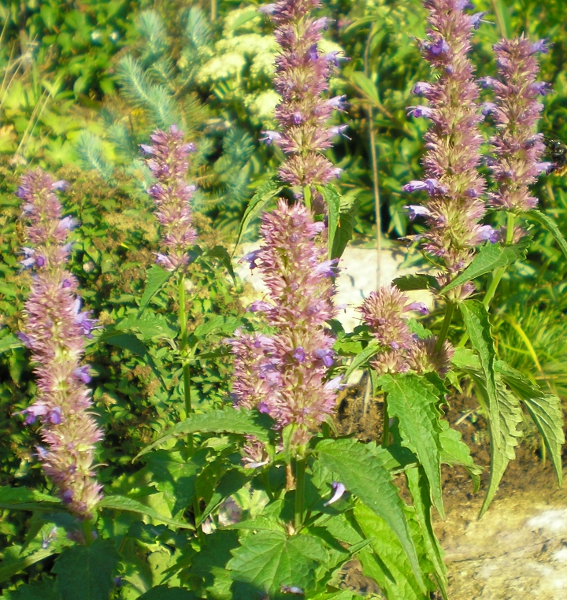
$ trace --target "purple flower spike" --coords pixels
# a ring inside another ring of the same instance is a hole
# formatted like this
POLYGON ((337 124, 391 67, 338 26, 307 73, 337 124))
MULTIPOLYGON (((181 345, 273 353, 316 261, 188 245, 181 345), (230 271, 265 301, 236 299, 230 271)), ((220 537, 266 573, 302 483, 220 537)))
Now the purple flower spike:
POLYGON ((297 204, 290 207, 280 199, 273 213, 263 215, 261 230, 263 244, 254 259, 270 295, 270 310, 264 313, 266 325, 274 332, 271 337, 238 332, 231 344, 235 359, 233 390, 237 406, 251 407, 265 405, 279 430, 291 423, 299 425, 293 441, 298 445, 306 443, 319 424, 334 411, 337 388, 324 382, 327 370, 333 363, 332 340, 325 323, 337 313, 332 303, 333 283, 328 274, 336 270, 335 261, 326 261, 326 249, 315 242, 315 238, 321 231, 322 222, 316 222, 305 206, 297 204))
POLYGON ((156 182, 148 189, 148 193, 155 203, 156 210, 155 215, 160 225, 162 236, 162 245, 165 251, 157 254, 156 263, 169 271, 187 267, 191 261, 190 249, 196 242, 197 234, 192 224, 191 200, 197 187, 186 183, 186 175, 189 168, 188 155, 195 150, 195 145, 184 143, 184 134, 176 126, 172 126, 168 132, 157 130, 152 133, 150 137, 152 144, 139 146, 145 154, 152 157, 145 160, 156 182))
POLYGON ((275 115, 279 125, 279 132, 263 132, 262 142, 279 144, 288 158, 279 171, 279 178, 288 184, 302 188, 311 186, 313 199, 317 194, 315 186, 324 185, 337 176, 332 164, 324 155, 324 151, 331 147, 333 135, 343 134, 345 126, 330 128, 328 122, 334 110, 344 110, 343 97, 327 99, 323 97, 329 88, 329 77, 343 59, 336 51, 323 55, 317 46, 329 22, 325 17, 316 19, 310 13, 321 6, 320 0, 282 0, 276 3, 268 5, 261 9, 276 24, 275 37, 280 47, 280 52, 276 60, 275 88, 281 97, 281 101, 276 108, 275 115))
POLYGON ((38 457, 48 478, 55 484, 61 498, 73 514, 80 518, 90 518, 101 496, 101 487, 96 481, 93 466, 95 445, 103 435, 92 415, 92 401, 87 387, 89 366, 79 366, 84 353, 85 339, 95 325, 86 312, 80 312, 81 301, 76 295, 78 281, 66 268, 69 246, 66 242, 69 231, 74 225, 73 219, 62 216, 61 204, 53 191, 65 188, 62 182, 55 182, 39 168, 23 176, 18 195, 23 199, 25 208, 23 214, 28 223, 26 232, 30 247, 23 250, 35 272, 24 312, 25 332, 18 335, 31 351, 31 359, 36 366, 37 392, 35 402, 24 411, 26 425, 40 419, 40 432, 44 445, 37 448, 38 457))

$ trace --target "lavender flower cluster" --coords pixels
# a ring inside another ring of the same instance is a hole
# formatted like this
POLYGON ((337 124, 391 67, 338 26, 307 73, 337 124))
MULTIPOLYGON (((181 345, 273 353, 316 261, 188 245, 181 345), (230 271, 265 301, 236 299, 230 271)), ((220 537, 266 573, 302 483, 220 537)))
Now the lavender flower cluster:
POLYGON ((498 185, 498 191, 489 194, 490 204, 495 207, 518 212, 524 212, 537 206, 538 199, 530 195, 529 188, 541 173, 546 171, 551 167, 551 163, 539 162, 545 150, 542 134, 536 133, 543 106, 537 99, 539 95, 545 95, 549 90, 549 84, 536 81, 539 69, 536 57, 538 53, 547 51, 547 45, 543 40, 533 43, 524 36, 509 40, 504 39, 494 46, 500 80, 485 77, 482 81, 485 86, 493 88, 495 95, 495 103, 485 103, 484 113, 491 113, 497 127, 497 135, 491 139, 496 157, 488 162, 494 178, 498 185))
POLYGON ((193 144, 184 142, 184 133, 173 125, 168 132, 157 130, 149 137, 153 145, 141 145, 142 152, 151 157, 146 162, 156 181, 147 191, 157 206, 156 217, 162 228, 162 243, 166 253, 158 253, 156 262, 167 270, 172 271, 185 266, 190 262, 189 248, 195 243, 197 236, 192 224, 191 200, 196 189, 194 185, 187 184, 185 179, 189 166, 188 155, 196 150, 193 144))
POLYGON ((293 186, 311 187, 314 195, 314 186, 326 184, 341 173, 324 155, 323 151, 331 147, 333 137, 343 132, 346 126, 329 127, 328 122, 334 109, 343 110, 345 96, 340 96, 325 100, 321 95, 329 89, 328 81, 334 66, 338 65, 338 53, 321 54, 317 45, 327 24, 327 18, 314 19, 309 12, 321 6, 320 0, 282 0, 278 3, 263 6, 261 10, 268 14, 277 26, 275 37, 282 50, 276 60, 276 76, 274 82, 275 89, 281 96, 281 101, 276 109, 276 118, 280 125, 280 132, 266 131, 264 140, 269 143, 276 142, 289 157, 279 170, 281 180, 293 186))
MULTIPOLYGON (((440 73, 434 83, 419 82, 414 88, 414 92, 428 99, 430 105, 410 107, 409 115, 430 118, 431 126, 425 137, 427 151, 423 161, 425 176, 423 181, 413 181, 404 187, 405 191, 427 190, 429 198, 425 206, 409 206, 410 217, 423 216, 429 229, 422 235, 425 250, 443 260, 449 277, 465 268, 472 258, 474 247, 487 240, 496 239, 492 227, 479 224, 486 211, 482 198, 487 184, 477 171, 481 161, 480 149, 483 139, 477 126, 483 119, 477 101, 480 92, 473 76, 474 68, 467 55, 470 49, 470 39, 483 14, 467 15, 463 9, 469 5, 468 0, 426 0, 425 5, 430 11, 428 39, 420 43, 423 56, 440 73)), ((462 289, 463 295, 468 295, 473 289, 462 289)))
POLYGON ((70 246, 66 243, 68 234, 74 223, 70 217, 62 217, 61 205, 54 191, 64 187, 64 182, 54 182, 49 175, 38 169, 23 176, 17 194, 23 201, 23 216, 28 222, 26 234, 31 246, 24 249, 23 266, 34 270, 30 294, 25 306, 25 331, 20 334, 21 339, 31 351, 37 383, 37 393, 34 403, 25 410, 27 425, 40 419, 43 445, 37 447, 37 453, 46 474, 57 487, 60 497, 72 513, 81 518, 90 518, 94 507, 101 497, 101 487, 96 481, 93 466, 95 445, 104 436, 90 412, 92 405, 90 390, 85 386, 90 382, 89 367, 82 364, 86 337, 92 337, 94 322, 87 311, 81 311, 81 301, 77 295, 78 281, 66 268, 70 246))
POLYGON ((235 358, 234 389, 235 405, 250 408, 255 407, 273 417, 279 430, 294 422, 298 426, 292 441, 297 447, 309 441, 311 433, 334 409, 339 379, 324 383, 327 369, 334 363, 333 340, 324 323, 335 315, 332 297, 334 290, 332 278, 335 273, 334 261, 325 260, 326 250, 315 245, 315 239, 325 226, 322 222, 315 222, 309 210, 301 204, 290 206, 280 199, 273 213, 263 215, 261 229, 262 247, 246 257, 252 268, 258 268, 268 289, 269 301, 254 302, 248 310, 264 313, 266 325, 275 332, 271 335, 239 333, 231 342, 235 358))
POLYGON ((364 324, 368 326, 381 348, 375 359, 370 364, 379 375, 389 373, 393 374, 413 371, 419 374, 430 372, 436 372, 442 376, 446 375, 453 352, 452 346, 446 341, 437 349, 437 337, 422 339, 411 333, 407 320, 413 310, 427 315, 427 308, 423 303, 410 301, 407 295, 394 286, 385 286, 376 292, 371 293, 358 310, 361 312, 364 324))

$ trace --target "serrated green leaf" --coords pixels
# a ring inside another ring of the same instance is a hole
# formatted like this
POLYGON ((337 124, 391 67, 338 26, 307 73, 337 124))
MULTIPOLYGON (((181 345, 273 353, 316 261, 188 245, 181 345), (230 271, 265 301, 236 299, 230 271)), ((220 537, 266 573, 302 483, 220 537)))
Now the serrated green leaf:
POLYGON ((215 315, 206 322, 201 324, 195 328, 192 335, 197 339, 201 339, 212 333, 220 335, 230 335, 242 324, 242 320, 237 317, 229 317, 221 315, 215 315))
POLYGON ((239 226, 236 241, 232 255, 234 256, 242 237, 250 224, 259 214, 263 209, 267 203, 281 191, 283 187, 279 185, 272 179, 270 179, 259 187, 254 195, 251 199, 247 207, 239 226))
POLYGON ((416 520, 420 528, 426 553, 434 568, 436 581, 442 593, 444 600, 447 600, 447 570, 443 561, 443 553, 434 531, 431 515, 432 504, 430 498, 431 496, 428 483, 428 479, 422 467, 405 470, 406 476, 415 511, 416 520))
POLYGON ((243 593, 246 588, 250 593, 261 591, 275 598, 279 598, 282 586, 297 587, 304 590, 314 584, 316 567, 327 560, 327 552, 319 539, 309 535, 288 536, 283 533, 275 531, 262 531, 242 538, 240 547, 233 551, 233 558, 226 564, 235 582, 249 584, 236 597, 244 599, 243 593))
POLYGON ((0 354, 14 348, 20 348, 25 345, 20 341, 18 337, 12 334, 9 334, 0 339, 0 354))
POLYGON ((507 246, 503 246, 499 243, 495 244, 489 243, 479 249, 470 265, 464 271, 445 287, 441 289, 441 293, 445 293, 458 286, 473 280, 500 267, 506 267, 525 257, 531 238, 525 236, 518 244, 507 246))
POLYGON ((393 284, 402 291, 427 290, 433 289, 438 291, 440 287, 437 279, 433 276, 425 274, 413 274, 399 277, 393 280, 393 284))
POLYGON ((444 516, 442 497, 440 460, 441 444, 439 438, 441 432, 440 419, 440 413, 436 405, 439 401, 439 390, 425 378, 414 375, 400 376, 394 378, 390 375, 385 375, 380 378, 381 388, 387 393, 388 411, 389 416, 398 419, 398 425, 402 440, 402 445, 411 450, 418 458, 429 480, 433 503, 442 517, 444 516))
POLYGON ((482 303, 476 300, 467 300, 460 304, 461 313, 471 342, 479 357, 486 384, 487 400, 489 419, 493 433, 492 443, 498 447, 501 442, 501 438, 499 430, 500 424, 495 378, 495 352, 488 314, 487 310, 482 303))
MULTIPOLYGON (((517 426, 523 419, 518 400, 505 386, 498 376, 495 383, 497 392, 496 403, 498 426, 494 426, 493 419, 489 418, 489 428, 491 439, 491 462, 489 486, 480 512, 479 519, 486 512, 498 489, 500 482, 509 462, 515 458, 515 453, 514 449, 522 432, 517 430, 517 426), (498 434, 499 439, 495 440, 498 434)), ((488 395, 486 381, 482 374, 472 374, 480 400, 488 403, 488 395)))
POLYGON ((203 414, 192 414, 186 419, 168 430, 157 440, 145 448, 137 455, 136 459, 174 438, 184 436, 190 433, 231 433, 243 435, 253 435, 261 441, 269 442, 269 427, 261 424, 266 422, 262 415, 243 409, 236 410, 232 408, 224 410, 218 410, 203 414))
POLYGON ((170 518, 161 514, 155 510, 131 498, 120 496, 106 496, 97 504, 97 508, 104 508, 112 510, 126 511, 148 516, 148 517, 175 527, 186 529, 194 529, 193 525, 188 523, 170 518))
POLYGON ((496 361, 496 368, 501 378, 524 404, 541 435, 547 448, 560 486, 562 485, 562 470, 561 449, 565 441, 563 426, 563 417, 561 400, 556 396, 544 393, 540 388, 529 381, 519 372, 502 361, 496 361))
POLYGON ((10 591, 5 590, 2 599, 9 600, 61 600, 60 596, 55 592, 53 580, 46 579, 40 582, 36 582, 29 584, 20 585, 16 590, 10 591))
POLYGON ((367 364, 369 359, 380 351, 381 347, 377 342, 372 341, 367 345, 365 349, 360 352, 353 360, 348 367, 343 377, 346 381, 352 373, 356 370, 367 364))
POLYGON ((459 369, 464 370, 481 370, 481 364, 477 354, 472 349, 456 347, 450 362, 459 369))
POLYGON ((210 513, 217 509, 224 500, 244 487, 256 474, 253 469, 248 469, 248 474, 239 469, 231 469, 222 476, 216 485, 213 493, 206 507, 199 518, 197 524, 198 525, 206 519, 210 513))
POLYGON ((452 466, 457 465, 463 466, 467 471, 472 479, 475 493, 477 492, 480 486, 480 475, 482 472, 482 468, 475 464, 470 454, 470 449, 462 440, 461 433, 451 428, 446 421, 442 420, 440 422, 442 430, 439 438, 441 445, 441 462, 452 466))
POLYGON ((354 494, 377 515, 385 520, 396 536, 409 559, 413 572, 421 587, 425 589, 414 545, 409 530, 404 511, 404 505, 392 480, 390 475, 378 462, 372 451, 363 444, 355 440, 347 439, 332 440, 328 439, 318 443, 316 447, 319 459, 327 468, 337 474, 339 481, 343 483, 348 491, 354 494))
POLYGON ((567 242, 557 225, 556 221, 544 213, 538 210, 531 210, 526 213, 528 217, 546 227, 554 237, 566 257, 567 257, 567 242))
POLYGON ((358 199, 346 197, 342 196, 341 201, 338 226, 335 231, 330 257, 332 259, 341 257, 348 243, 352 238, 356 224, 356 219, 358 211, 358 199))
POLYGON ((0 486, 0 508, 19 510, 36 510, 53 511, 58 509, 58 505, 63 508, 59 499, 55 497, 34 490, 30 490, 26 488, 21 488, 6 486, 0 486))
POLYGON ((258 531, 262 530, 277 531, 285 533, 285 527, 276 517, 265 517, 259 516, 253 519, 246 519, 236 523, 224 526, 222 530, 249 530, 258 531))
POLYGON ((108 600, 110 593, 114 586, 113 576, 118 563, 119 555, 112 540, 97 538, 89 545, 76 545, 64 549, 55 562, 53 570, 57 575, 56 588, 63 600, 75 600, 79 598, 86 600, 108 600))
POLYGON ((167 283, 174 273, 173 271, 168 271, 157 265, 153 265, 147 272, 146 286, 143 294, 140 300, 140 303, 138 311, 139 316, 149 304, 153 296, 167 283))
POLYGON ((356 503, 354 511, 354 515, 365 536, 371 539, 374 552, 363 550, 357 555, 362 564, 364 574, 374 579, 386 593, 389 600, 425 600, 426 596, 424 586, 420 585, 405 552, 398 539, 384 519, 379 516, 361 503, 356 503))

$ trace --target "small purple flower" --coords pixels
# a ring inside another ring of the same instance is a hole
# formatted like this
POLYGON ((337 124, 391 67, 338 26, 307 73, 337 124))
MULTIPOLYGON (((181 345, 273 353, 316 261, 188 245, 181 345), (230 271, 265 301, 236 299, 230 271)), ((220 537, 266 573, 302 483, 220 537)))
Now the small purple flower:
POLYGON ((476 13, 471 16, 470 17, 471 24, 476 31, 480 26, 481 22, 484 22, 482 18, 484 17, 484 15, 488 14, 487 11, 483 11, 485 12, 480 12, 476 13))
MULTIPOLYGON (((427 216, 432 215, 430 211, 427 207, 419 205, 406 205, 404 208, 408 211, 410 220, 413 220, 420 216, 427 216)), ((409 191, 405 189, 408 186, 404 186, 403 191, 409 191)))
POLYGON ((325 507, 330 505, 334 503, 340 499, 344 494, 346 489, 343 483, 333 481, 332 484, 333 494, 331 498, 326 502, 324 504, 325 507))
POLYGON ((257 268, 256 260, 257 260, 260 254, 260 250, 255 250, 248 253, 241 258, 240 262, 248 262, 251 270, 257 268))
POLYGON ((258 140, 265 143, 268 145, 270 145, 275 142, 277 143, 278 142, 282 139, 282 135, 276 131, 272 131, 266 130, 267 131, 262 131, 263 137, 262 137, 258 140))
POLYGON ((293 353, 293 356, 298 362, 303 363, 305 360, 306 356, 305 351, 302 347, 297 347, 293 353))
POLYGON ((421 105, 417 105, 415 106, 411 106, 407 108, 407 115, 417 118, 426 117, 424 118, 429 118, 433 115, 433 111, 430 107, 421 105))
POLYGON ((487 116, 495 112, 497 108, 497 105, 491 102, 484 102, 481 106, 481 113, 485 116, 487 116))
POLYGON ((530 49, 532 54, 539 53, 546 53, 549 51, 550 45, 549 41, 546 39, 541 39, 536 42, 532 43, 530 49))
POLYGON ((422 302, 415 302, 408 305, 407 304, 406 310, 419 312, 420 314, 425 315, 429 314, 429 310, 426 305, 422 302))
POLYGON ((417 82, 414 86, 411 91, 412 94, 421 96, 430 94, 434 87, 430 83, 424 82, 417 82))
POLYGON ((334 353, 331 349, 325 348, 315 350, 315 355, 318 359, 322 360, 324 365, 327 367, 333 366, 334 362, 334 353))

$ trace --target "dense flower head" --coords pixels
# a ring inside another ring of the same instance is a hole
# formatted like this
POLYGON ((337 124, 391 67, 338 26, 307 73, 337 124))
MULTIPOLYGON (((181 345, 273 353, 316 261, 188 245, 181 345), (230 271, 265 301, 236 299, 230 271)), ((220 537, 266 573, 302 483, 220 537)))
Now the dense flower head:
POLYGON ((467 15, 464 11, 469 4, 460 0, 425 0, 424 4, 430 10, 428 38, 420 43, 422 54, 438 72, 438 78, 433 83, 418 83, 413 91, 429 100, 428 106, 409 107, 411 115, 428 117, 432 123, 425 137, 426 154, 423 160, 425 175, 423 182, 412 182, 403 188, 408 192, 425 189, 429 197, 422 213, 429 229, 421 236, 426 251, 441 258, 450 273, 458 272, 467 266, 471 259, 474 247, 493 237, 492 228, 478 224, 486 212, 482 197, 485 191, 485 182, 478 172, 481 159, 480 149, 483 139, 477 126, 482 119, 477 101, 479 90, 473 76, 474 68, 467 56, 470 46, 470 38, 479 21, 478 15, 467 15))
POLYGON ((489 162, 489 166, 498 185, 497 191, 489 195, 490 203, 495 207, 518 211, 526 211, 536 207, 538 200, 529 194, 529 187, 545 169, 540 161, 545 149, 542 135, 536 133, 543 106, 538 100, 538 96, 546 94, 549 90, 547 84, 536 81, 539 69, 536 53, 546 50, 545 45, 533 43, 524 36, 509 40, 504 39, 494 46, 498 66, 499 80, 491 80, 486 84, 494 89, 495 102, 489 111, 497 126, 497 135, 490 140, 494 148, 495 159, 489 162))
POLYGON ((275 36, 281 50, 276 60, 276 76, 273 85, 282 98, 276 109, 276 118, 280 125, 281 132, 265 132, 265 140, 279 145, 289 158, 279 171, 280 178, 293 186, 324 185, 340 174, 323 154, 323 151, 331 147, 333 137, 342 133, 342 129, 328 127, 328 120, 334 110, 344 110, 344 96, 324 100, 322 94, 328 91, 330 75, 338 63, 339 57, 337 53, 322 54, 317 45, 327 24, 326 18, 316 19, 309 14, 321 5, 320 0, 282 0, 274 4, 267 5, 262 8, 277 26, 275 36))
POLYGON ((405 373, 411 370, 418 373, 437 372, 442 376, 447 372, 453 348, 446 342, 439 351, 436 347, 437 337, 422 339, 411 333, 408 323, 411 311, 426 314, 428 310, 422 302, 410 302, 410 298, 395 286, 387 285, 370 294, 359 308, 364 323, 381 346, 380 350, 370 364, 379 375, 387 373, 405 373))
POLYGON ((184 134, 175 125, 167 132, 155 130, 150 137, 151 145, 141 145, 142 151, 148 156, 147 164, 156 182, 147 191, 156 204, 156 216, 161 226, 162 234, 162 243, 166 253, 158 253, 156 262, 168 270, 173 270, 187 265, 190 260, 189 249, 195 243, 197 235, 192 225, 191 201, 196 188, 185 181, 189 165, 188 155, 195 150, 194 144, 184 143, 184 134))
POLYGON ((298 427, 293 441, 300 446, 309 439, 311 431, 334 410, 337 385, 337 381, 324 383, 327 370, 334 362, 333 340, 324 323, 336 314, 331 298, 334 292, 333 277, 336 273, 335 262, 326 260, 326 250, 316 244, 315 239, 324 227, 323 223, 314 221, 310 211, 301 204, 289 206, 281 199, 272 213, 263 215, 261 229, 263 244, 260 249, 246 257, 252 268, 258 268, 269 292, 265 301, 253 305, 250 310, 263 313, 266 325, 275 333, 268 335, 239 333, 231 342, 235 356, 235 371, 233 389, 236 405, 255 408, 273 417, 279 429, 293 423, 298 427))
POLYGON ((68 229, 61 217, 62 209, 54 190, 60 185, 39 169, 23 175, 22 185, 16 194, 24 200, 23 215, 28 221, 26 232, 30 246, 24 254, 35 259, 28 266, 33 267, 33 278, 30 293, 24 310, 25 330, 19 336, 31 351, 37 383, 37 394, 34 403, 23 411, 28 425, 40 419, 42 444, 36 450, 46 474, 58 488, 60 497, 72 513, 82 518, 92 516, 92 510, 100 498, 101 486, 96 482, 93 466, 95 444, 102 439, 102 432, 90 412, 92 405, 90 390, 84 385, 90 381, 89 367, 81 364, 84 353, 85 337, 92 337, 91 332, 95 324, 88 311, 81 311, 81 302, 77 295, 78 282, 74 276, 65 269, 68 249, 65 243, 68 229))

